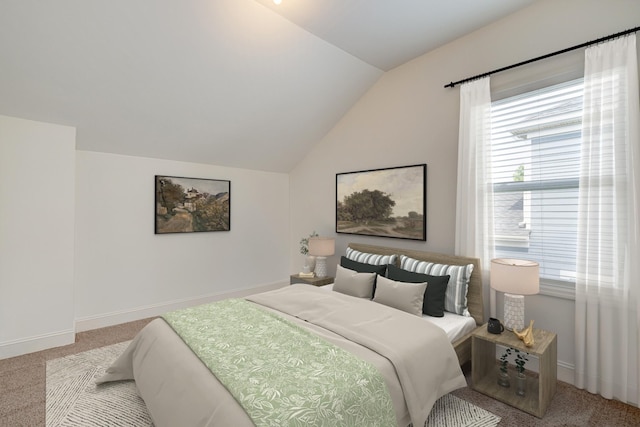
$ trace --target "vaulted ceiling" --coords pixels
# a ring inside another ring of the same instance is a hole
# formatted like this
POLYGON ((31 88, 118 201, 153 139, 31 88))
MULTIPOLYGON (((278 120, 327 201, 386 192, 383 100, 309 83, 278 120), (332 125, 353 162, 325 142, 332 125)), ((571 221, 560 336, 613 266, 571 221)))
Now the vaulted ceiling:
POLYGON ((0 114, 77 127, 77 149, 288 173, 372 85, 386 71, 532 3, 535 0, 386 0, 284 0, 277 7, 272 0, 2 0, 0 7, 0 114))

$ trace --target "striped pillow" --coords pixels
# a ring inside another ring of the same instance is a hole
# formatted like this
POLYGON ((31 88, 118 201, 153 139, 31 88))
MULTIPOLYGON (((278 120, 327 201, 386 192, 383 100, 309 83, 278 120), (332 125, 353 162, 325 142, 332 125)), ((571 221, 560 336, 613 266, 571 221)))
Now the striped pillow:
POLYGON ((347 247, 346 252, 346 257, 351 260, 363 263, 375 265, 384 265, 391 264, 395 265, 397 255, 383 255, 361 252, 360 252, 349 247, 347 247))
POLYGON ((402 255, 400 257, 400 268, 413 272, 427 274, 437 276, 449 275, 450 279, 447 287, 445 301, 445 310, 454 313, 466 316, 470 316, 467 306, 467 293, 469 281, 473 270, 473 264, 469 264, 465 266, 461 266, 438 264, 425 261, 421 261, 402 255))

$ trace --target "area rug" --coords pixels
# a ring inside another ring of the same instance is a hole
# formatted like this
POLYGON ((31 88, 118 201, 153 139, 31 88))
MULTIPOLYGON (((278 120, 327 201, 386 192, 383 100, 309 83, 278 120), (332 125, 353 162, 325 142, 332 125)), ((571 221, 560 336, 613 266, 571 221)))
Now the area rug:
MULTIPOLYGON (((102 375, 107 367, 123 352, 129 342, 125 342, 48 361, 46 368, 46 427, 130 426, 143 427, 154 426, 143 401, 138 395, 133 381, 124 381, 109 383, 96 387, 95 379, 102 375)), ((462 399, 449 394, 444 396, 436 402, 427 422, 426 427, 495 427, 501 418, 462 399)))

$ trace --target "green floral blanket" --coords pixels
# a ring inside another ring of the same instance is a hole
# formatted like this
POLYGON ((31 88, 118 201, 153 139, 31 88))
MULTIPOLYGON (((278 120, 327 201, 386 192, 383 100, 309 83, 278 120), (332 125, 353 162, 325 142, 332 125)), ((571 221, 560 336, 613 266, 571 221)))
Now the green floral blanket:
POLYGON ((257 426, 396 426, 396 420, 390 396, 383 379, 375 367, 344 350, 329 343, 312 333, 270 312, 242 299, 230 299, 214 303, 168 313, 162 316, 242 406, 257 426))

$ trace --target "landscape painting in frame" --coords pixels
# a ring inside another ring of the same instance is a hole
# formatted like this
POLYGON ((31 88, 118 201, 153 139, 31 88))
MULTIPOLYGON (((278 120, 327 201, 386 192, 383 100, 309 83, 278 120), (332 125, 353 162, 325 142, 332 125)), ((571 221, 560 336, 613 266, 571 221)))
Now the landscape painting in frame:
POLYGON ((336 232, 341 233, 426 241, 426 164, 416 165, 336 174, 336 232))
POLYGON ((155 234, 224 231, 230 231, 230 181, 223 180, 177 177, 155 175, 155 234))

